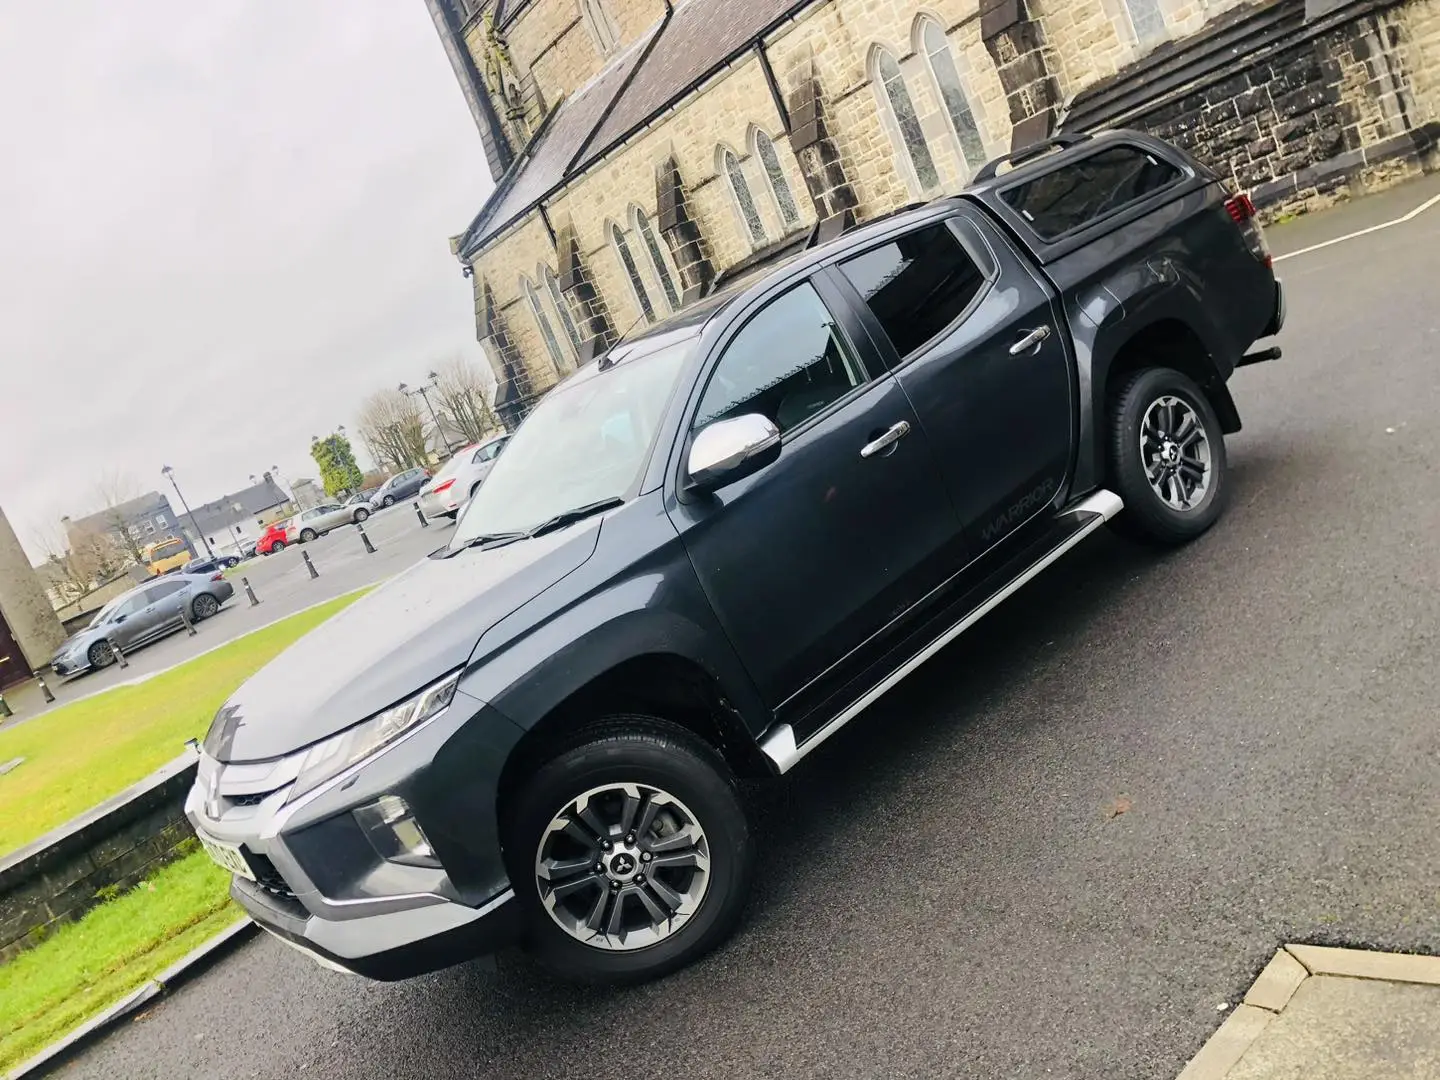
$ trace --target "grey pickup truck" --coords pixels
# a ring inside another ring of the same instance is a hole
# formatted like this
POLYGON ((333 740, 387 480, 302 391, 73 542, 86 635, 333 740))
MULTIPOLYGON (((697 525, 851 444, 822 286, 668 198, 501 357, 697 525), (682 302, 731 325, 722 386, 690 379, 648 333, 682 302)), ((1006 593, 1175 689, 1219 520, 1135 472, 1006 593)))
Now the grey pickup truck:
POLYGON ((1185 153, 1141 134, 1058 139, 987 166, 966 191, 824 237, 616 346, 552 390, 522 424, 442 548, 312 632, 246 682, 218 712, 204 742, 187 812, 206 849, 233 874, 233 896, 263 928, 327 965, 377 978, 398 978, 520 943, 567 978, 621 982, 660 975, 700 956, 734 929, 745 902, 756 846, 738 782, 790 771, 880 696, 1106 522, 1145 542, 1180 545, 1213 525, 1228 499, 1225 437, 1242 424, 1227 383, 1236 367, 1279 355, 1252 345, 1282 329, 1285 305, 1251 201, 1185 153))

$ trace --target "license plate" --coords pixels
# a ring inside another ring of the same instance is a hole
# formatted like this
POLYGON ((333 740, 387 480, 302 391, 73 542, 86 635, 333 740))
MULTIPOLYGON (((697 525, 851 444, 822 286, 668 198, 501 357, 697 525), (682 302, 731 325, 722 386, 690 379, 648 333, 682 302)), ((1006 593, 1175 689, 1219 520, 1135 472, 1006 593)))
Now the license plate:
POLYGON ((243 855, 239 847, 222 842, 197 833, 197 837, 206 852, 219 866, 254 882, 255 876, 243 855))

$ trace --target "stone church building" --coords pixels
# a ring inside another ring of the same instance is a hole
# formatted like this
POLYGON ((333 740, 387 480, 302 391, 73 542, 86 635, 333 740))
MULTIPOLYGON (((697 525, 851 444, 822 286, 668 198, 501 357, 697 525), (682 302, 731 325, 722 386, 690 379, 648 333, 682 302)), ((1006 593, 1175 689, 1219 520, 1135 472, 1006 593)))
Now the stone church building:
POLYGON ((1429 166, 1440 121, 1440 0, 765 0, 426 0, 481 136, 496 188, 451 247, 473 282, 478 335, 499 377, 498 409, 512 426, 543 391, 638 324, 651 322, 811 241, 888 211, 957 191, 985 161, 1054 134, 1121 126, 1145 129, 1186 147, 1270 208, 1321 204, 1342 192, 1393 182, 1429 166))

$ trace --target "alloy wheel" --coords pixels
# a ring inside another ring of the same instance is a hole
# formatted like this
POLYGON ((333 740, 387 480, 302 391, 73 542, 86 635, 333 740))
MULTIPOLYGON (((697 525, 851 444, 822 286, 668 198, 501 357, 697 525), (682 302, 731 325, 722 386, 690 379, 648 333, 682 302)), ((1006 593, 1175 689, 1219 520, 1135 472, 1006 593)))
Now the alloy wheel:
POLYGON ((535 860, 536 883, 543 904, 553 920, 569 935, 587 945, 604 950, 631 951, 654 945, 678 931, 699 909, 710 883, 709 843, 694 814, 675 796, 651 784, 619 783, 591 789, 565 804, 543 831, 535 860))
POLYGON ((1183 512, 1195 509, 1203 500, 1209 489, 1212 474, 1210 440, 1198 411, 1177 395, 1165 395, 1156 399, 1146 410, 1140 428, 1140 446, 1141 462, 1151 488, 1169 509, 1183 512))

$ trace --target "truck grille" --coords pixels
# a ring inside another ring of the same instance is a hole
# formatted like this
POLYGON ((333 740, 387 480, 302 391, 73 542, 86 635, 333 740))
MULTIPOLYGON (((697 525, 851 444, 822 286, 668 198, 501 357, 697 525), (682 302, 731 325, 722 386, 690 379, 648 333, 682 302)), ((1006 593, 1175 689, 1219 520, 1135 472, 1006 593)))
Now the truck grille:
POLYGON ((297 897, 272 862, 266 856, 252 852, 247 847, 246 854, 247 860, 256 878, 256 884, 270 895, 280 899, 294 901, 297 897))

